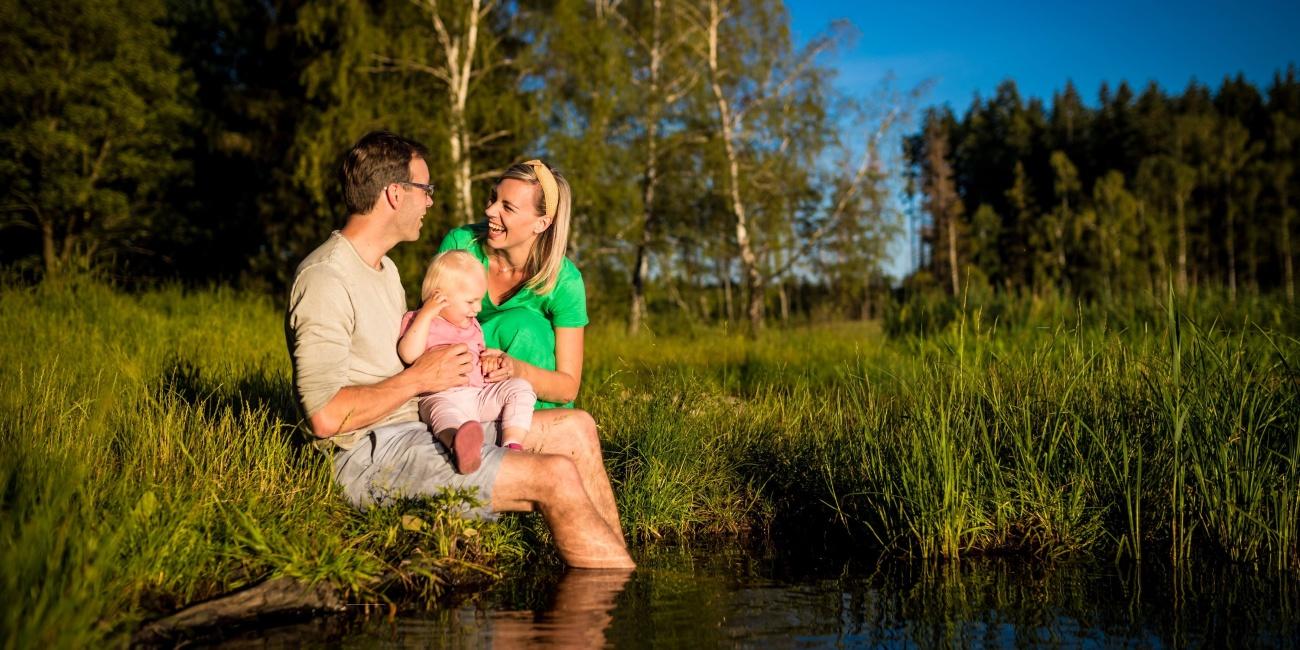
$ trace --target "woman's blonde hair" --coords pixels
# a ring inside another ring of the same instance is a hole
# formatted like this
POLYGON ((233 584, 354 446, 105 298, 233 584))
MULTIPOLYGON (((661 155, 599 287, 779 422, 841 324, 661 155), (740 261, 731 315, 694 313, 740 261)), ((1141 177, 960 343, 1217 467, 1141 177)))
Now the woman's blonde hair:
POLYGON ((444 287, 448 281, 458 278, 462 278, 469 274, 477 273, 486 279, 486 271, 482 263, 470 253, 464 250, 448 250, 435 255, 429 265, 421 287, 421 301, 427 301, 435 290, 444 287))
POLYGON ((522 180, 537 188, 536 210, 538 214, 551 217, 551 225, 537 237, 533 244, 524 268, 526 280, 525 287, 545 296, 554 289, 567 251, 567 241, 570 229, 572 200, 570 186, 558 170, 547 165, 555 180, 558 198, 554 215, 547 215, 545 196, 539 179, 532 165, 520 162, 508 168, 497 180, 498 185, 506 179, 522 180))

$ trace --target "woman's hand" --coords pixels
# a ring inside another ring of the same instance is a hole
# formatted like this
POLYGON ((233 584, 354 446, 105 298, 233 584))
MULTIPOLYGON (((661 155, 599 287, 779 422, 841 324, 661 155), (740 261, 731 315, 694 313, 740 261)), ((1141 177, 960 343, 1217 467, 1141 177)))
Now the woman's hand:
POLYGON ((518 369, 515 360, 501 350, 491 349, 485 349, 480 356, 480 360, 484 381, 491 383, 502 381, 515 377, 518 369))

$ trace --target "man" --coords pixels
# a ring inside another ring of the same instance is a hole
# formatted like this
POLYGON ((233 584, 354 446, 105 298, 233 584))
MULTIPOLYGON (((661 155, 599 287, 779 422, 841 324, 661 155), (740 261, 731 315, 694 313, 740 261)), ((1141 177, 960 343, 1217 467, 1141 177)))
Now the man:
POLYGON ((584 411, 560 409, 536 413, 525 452, 506 450, 486 442, 480 470, 468 475, 456 474, 445 446, 435 441, 427 426, 417 419, 416 396, 466 384, 471 361, 465 345, 431 349, 406 369, 398 358, 397 345, 400 322, 407 305, 396 269, 386 253, 401 241, 417 241, 425 212, 432 203, 425 149, 418 143, 385 131, 365 135, 348 153, 341 172, 349 218, 345 226, 304 259, 297 270, 290 294, 286 320, 286 335, 294 369, 294 386, 318 444, 333 448, 333 474, 348 499, 360 508, 400 498, 432 494, 444 487, 476 489, 486 507, 477 513, 486 517, 498 512, 539 510, 551 528, 561 557, 571 566, 585 568, 626 568, 634 566, 624 544, 612 491, 603 464, 594 422, 584 411))

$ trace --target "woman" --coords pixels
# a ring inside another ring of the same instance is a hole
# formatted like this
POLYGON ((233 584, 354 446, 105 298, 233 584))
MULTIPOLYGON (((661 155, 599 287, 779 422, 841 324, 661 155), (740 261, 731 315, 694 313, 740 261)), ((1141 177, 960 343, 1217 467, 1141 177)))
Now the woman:
POLYGON ((499 351, 499 367, 488 376, 491 382, 516 377, 528 380, 538 396, 537 409, 571 406, 580 386, 584 347, 584 328, 587 324, 585 290, 580 272, 565 256, 570 225, 571 191, 567 181, 543 162, 534 160, 511 166, 498 180, 486 210, 487 222, 453 229, 444 239, 439 250, 466 249, 487 267, 488 287, 479 316, 487 347, 499 351))
MULTIPOLYGON (((500 365, 487 376, 492 382, 517 377, 528 380, 538 397, 538 409, 571 405, 579 390, 583 358, 586 299, 581 274, 565 256, 570 223, 571 193, 567 182, 541 161, 534 160, 510 167, 499 179, 486 210, 486 223, 458 228, 446 235, 439 250, 466 249, 486 266, 489 281, 478 317, 488 347, 480 361, 491 370, 490 353, 500 365)), ((498 485, 519 486, 542 480, 535 489, 555 489, 553 478, 576 472, 586 493, 579 503, 590 502, 609 531, 609 537, 587 533, 568 539, 581 539, 592 548, 570 548, 570 554, 593 553, 596 557, 588 567, 635 567, 625 549, 617 507, 603 461, 595 422, 583 410, 556 411, 537 413, 524 448, 537 454, 514 454, 504 459, 498 485)), ((492 504, 502 510, 525 509, 532 503, 517 489, 497 488, 492 504)), ((575 530, 599 531, 600 524, 578 517, 570 522, 575 530)))

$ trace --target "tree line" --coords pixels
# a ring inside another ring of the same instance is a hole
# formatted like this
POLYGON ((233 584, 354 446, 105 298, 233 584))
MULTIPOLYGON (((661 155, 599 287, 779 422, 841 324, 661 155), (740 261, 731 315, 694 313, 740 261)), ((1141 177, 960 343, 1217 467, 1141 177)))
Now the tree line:
POLYGON ((404 276, 414 278, 446 229, 480 219, 490 180, 511 163, 539 155, 561 169, 576 189, 572 255, 584 271, 593 303, 621 308, 635 331, 650 309, 681 312, 683 317, 745 321, 758 328, 774 309, 787 316, 805 287, 830 287, 844 308, 864 309, 884 287, 885 246, 899 229, 900 216, 888 194, 891 153, 880 145, 902 119, 909 98, 895 93, 867 103, 834 90, 829 59, 853 34, 842 24, 800 46, 781 2, 645 0, 416 0, 89 0, 76 6, 0 0, 0 87, 8 99, 0 110, 0 177, 3 183, 4 264, 34 279, 92 270, 118 278, 167 277, 281 288, 298 260, 343 220, 335 171, 342 152, 365 131, 388 128, 427 143, 438 200, 426 219, 426 241, 398 250, 404 276))
POLYGON ((1095 107, 1088 107, 1072 83, 1053 95, 1049 106, 1038 98, 1022 99, 1013 81, 1004 82, 989 100, 976 99, 959 120, 948 107, 926 110, 918 131, 905 139, 910 217, 917 226, 914 248, 921 270, 912 280, 918 286, 940 286, 955 294, 970 282, 1037 294, 1058 291, 1085 298, 1102 298, 1135 291, 1160 291, 1170 280, 1179 288, 1210 286, 1225 288, 1231 300, 1241 292, 1281 291, 1294 303, 1296 242, 1293 234, 1300 188, 1300 88, 1294 64, 1275 75, 1263 92, 1240 75, 1224 79, 1215 91, 1194 81, 1180 94, 1170 95, 1151 83, 1138 94, 1126 83, 1100 86, 1095 107))
POLYGON ((77 4, 0 2, 0 255, 7 274, 34 279, 93 272, 125 284, 162 278, 198 283, 231 282, 279 293, 301 258, 344 220, 336 175, 340 156, 363 132, 384 127, 427 143, 437 198, 425 221, 424 241, 395 250, 404 277, 414 283, 445 230, 480 218, 491 180, 511 163, 539 156, 561 169, 576 190, 571 255, 583 270, 593 308, 624 316, 634 332, 651 312, 681 319, 746 323, 755 330, 772 317, 872 317, 891 299, 887 246, 911 223, 921 269, 907 285, 955 287, 980 278, 1002 288, 1098 295, 1155 285, 1172 273, 1184 284, 1292 290, 1297 94, 1294 69, 1276 79, 1266 98, 1242 79, 1227 80, 1216 94, 1197 84, 1176 98, 1151 87, 1136 98, 1123 83, 1090 109, 1069 86, 1046 107, 1041 100, 1022 101, 1010 82, 958 120, 948 108, 932 109, 898 148, 918 94, 886 87, 841 92, 834 84, 834 53, 854 38, 852 26, 839 24, 800 44, 782 2, 727 0, 90 0, 77 4))

